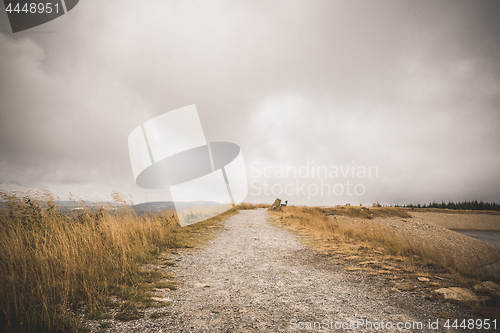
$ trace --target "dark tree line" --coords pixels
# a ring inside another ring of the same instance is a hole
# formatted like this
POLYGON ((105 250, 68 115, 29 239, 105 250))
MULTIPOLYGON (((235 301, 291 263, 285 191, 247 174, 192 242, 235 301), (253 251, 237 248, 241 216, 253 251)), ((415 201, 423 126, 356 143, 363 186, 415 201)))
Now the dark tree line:
POLYGON ((449 209, 472 210, 481 210, 500 211, 500 204, 493 202, 486 202, 480 201, 474 200, 476 201, 450 202, 446 203, 443 201, 440 203, 435 201, 431 203, 427 204, 419 204, 395 205, 396 207, 415 208, 434 208, 449 209))

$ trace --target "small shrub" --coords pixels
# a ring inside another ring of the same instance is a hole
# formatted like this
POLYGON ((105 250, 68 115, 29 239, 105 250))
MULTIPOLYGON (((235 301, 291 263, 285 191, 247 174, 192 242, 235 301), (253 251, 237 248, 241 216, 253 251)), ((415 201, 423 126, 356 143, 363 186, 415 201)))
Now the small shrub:
POLYGON ((239 210, 250 210, 260 208, 267 208, 271 206, 268 204, 262 204, 264 203, 258 204, 246 203, 243 203, 236 205, 234 209, 239 210))
POLYGON ((163 317, 170 316, 171 314, 171 312, 155 312, 150 315, 151 320, 152 319, 157 319, 163 317))
POLYGON ((119 312, 115 317, 116 320, 125 321, 136 320, 144 317, 144 313, 140 312, 135 305, 134 305, 130 302, 125 302, 121 307, 119 312))

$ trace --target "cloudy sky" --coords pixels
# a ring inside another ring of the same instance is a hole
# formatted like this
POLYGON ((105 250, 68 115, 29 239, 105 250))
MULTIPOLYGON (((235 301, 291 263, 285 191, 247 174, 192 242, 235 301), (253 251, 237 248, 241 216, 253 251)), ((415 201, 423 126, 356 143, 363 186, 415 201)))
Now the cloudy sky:
POLYGON ((0 190, 23 191, 46 186, 63 200, 70 192, 80 197, 108 199, 112 190, 134 195, 134 202, 170 200, 169 190, 144 190, 134 183, 126 140, 131 131, 149 118, 195 103, 208 141, 229 141, 240 145, 248 174, 249 189, 248 202, 271 202, 277 196, 294 204, 327 205, 343 203, 370 204, 377 200, 385 204, 475 199, 500 202, 500 1, 334 1, 238 1, 82 0, 70 13, 48 23, 13 35, 4 10, 0 14, 0 190), (328 174, 312 175, 318 169, 328 170, 328 174), (359 172, 371 168, 372 174, 359 172))

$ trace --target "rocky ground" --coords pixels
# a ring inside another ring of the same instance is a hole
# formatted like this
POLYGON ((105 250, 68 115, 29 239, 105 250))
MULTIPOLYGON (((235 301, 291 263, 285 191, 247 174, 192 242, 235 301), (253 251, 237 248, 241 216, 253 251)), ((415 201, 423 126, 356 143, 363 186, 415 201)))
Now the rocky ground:
POLYGON ((158 290, 158 296, 170 301, 171 305, 163 309, 148 309, 145 318, 127 322, 119 322, 112 320, 86 321, 93 332, 293 332, 316 325, 316 329, 337 331, 350 330, 360 332, 384 331, 423 332, 456 332, 465 330, 443 329, 447 317, 453 321, 474 318, 460 306, 432 299, 422 292, 403 292, 395 291, 380 279, 358 272, 347 272, 343 265, 335 265, 300 242, 297 235, 268 221, 267 210, 248 210, 229 218, 213 240, 202 248, 182 250, 173 258, 178 266, 165 268, 182 283, 176 290, 158 290), (168 316, 154 319, 148 315, 163 310, 168 316), (439 330, 428 328, 429 320, 434 323, 439 319, 439 330), (405 326, 410 329, 397 330, 397 324, 405 326), (363 321, 372 323, 372 328, 367 328, 363 321), (422 322, 422 329, 415 326, 422 322), (389 329, 389 321, 394 328, 389 329))

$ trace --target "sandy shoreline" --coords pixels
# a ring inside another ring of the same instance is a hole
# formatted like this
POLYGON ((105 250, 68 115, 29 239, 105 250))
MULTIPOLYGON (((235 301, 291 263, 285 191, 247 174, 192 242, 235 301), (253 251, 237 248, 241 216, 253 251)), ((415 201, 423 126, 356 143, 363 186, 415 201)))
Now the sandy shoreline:
POLYGON ((500 231, 500 215, 478 214, 435 213, 433 212, 419 212, 407 211, 416 220, 422 220, 429 224, 443 227, 447 229, 462 230, 483 230, 500 231))

